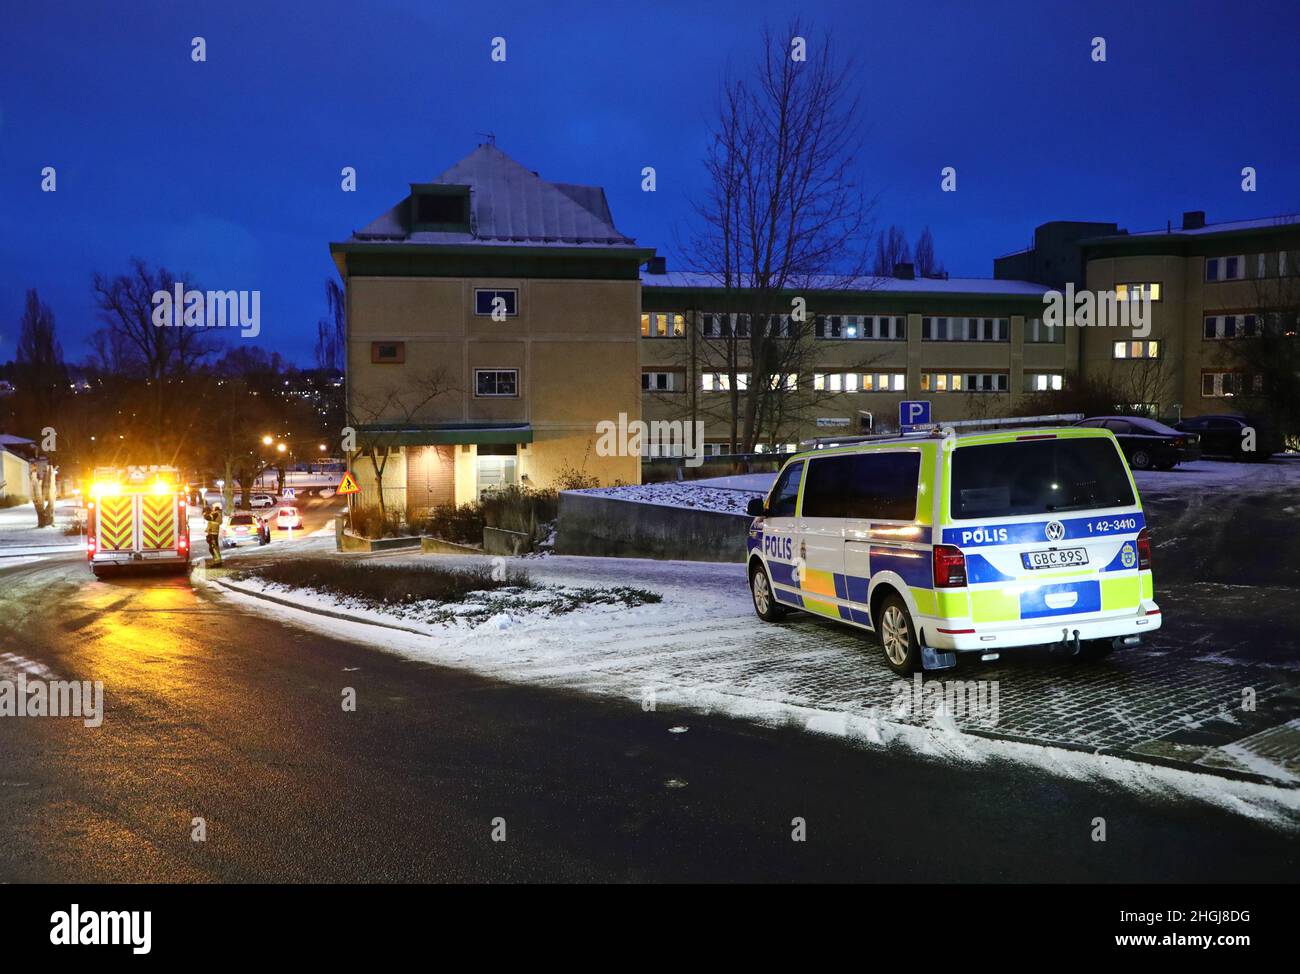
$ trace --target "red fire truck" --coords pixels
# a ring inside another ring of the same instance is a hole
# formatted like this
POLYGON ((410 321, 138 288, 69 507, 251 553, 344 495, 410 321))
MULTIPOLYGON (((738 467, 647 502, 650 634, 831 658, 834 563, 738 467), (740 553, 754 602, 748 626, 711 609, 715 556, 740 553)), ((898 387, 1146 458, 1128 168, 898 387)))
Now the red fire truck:
POLYGON ((88 491, 87 514, 87 558, 92 571, 98 577, 109 567, 169 566, 182 572, 188 571, 190 552, 186 491, 175 468, 162 466, 97 469, 88 491))

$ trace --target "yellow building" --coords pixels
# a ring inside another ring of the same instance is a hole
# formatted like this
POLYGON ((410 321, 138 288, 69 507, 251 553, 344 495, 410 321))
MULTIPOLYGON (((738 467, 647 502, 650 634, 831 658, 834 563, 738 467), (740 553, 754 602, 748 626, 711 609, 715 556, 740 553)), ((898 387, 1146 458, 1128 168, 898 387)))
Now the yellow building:
POLYGON ((1133 392, 1132 399, 1158 416, 1239 413, 1252 407, 1252 398, 1262 391, 1262 376, 1249 374, 1238 354, 1240 344, 1258 335, 1265 317, 1280 314, 1293 332, 1300 291, 1300 217, 1285 216, 1207 225, 1203 211, 1185 212, 1180 226, 1144 233, 1115 232, 1080 241, 1087 287, 1093 291, 1116 290, 1127 294, 1144 288, 1151 298, 1151 334, 1141 341, 1107 328, 1084 329, 1079 368, 1084 376, 1103 378, 1133 392))
MULTIPOLYGON (((603 484, 640 481, 640 457, 598 450, 597 423, 640 418, 639 359, 640 265, 652 254, 615 229, 603 190, 598 187, 546 182, 492 145, 482 145, 430 183, 413 183, 401 202, 344 242, 331 244, 331 252, 347 288, 347 412, 360 449, 370 445, 388 456, 382 475, 386 504, 411 514, 439 504, 473 502, 483 490, 509 483, 544 487, 582 475, 603 484)), ((353 461, 364 504, 377 502, 374 463, 363 457, 353 461)))
MULTIPOLYGON (((964 278, 915 278, 911 264, 901 264, 892 277, 811 286, 766 299, 786 309, 799 297, 805 302, 805 325, 792 328, 788 315, 746 311, 754 295, 718 287, 707 275, 669 271, 658 257, 642 274, 641 357, 643 413, 647 421, 683 419, 703 422, 707 453, 725 453, 733 449, 731 380, 747 385, 753 323, 764 319, 779 334, 775 345, 791 371, 781 373, 788 386, 778 415, 761 424, 759 449, 790 450, 803 439, 896 428, 901 400, 930 400, 933 420, 946 421, 1016 415, 1031 393, 1060 389, 1079 352, 1075 329, 1046 328, 1041 320, 1046 286, 1026 281, 964 278)), ((658 444, 652 444, 650 453, 669 453, 658 444)))

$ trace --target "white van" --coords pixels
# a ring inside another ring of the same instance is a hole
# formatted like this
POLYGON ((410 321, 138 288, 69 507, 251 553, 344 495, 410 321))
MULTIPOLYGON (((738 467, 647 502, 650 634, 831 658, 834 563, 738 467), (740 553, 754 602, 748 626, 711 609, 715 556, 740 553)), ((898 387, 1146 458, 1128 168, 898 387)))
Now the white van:
POLYGON ((750 502, 748 571, 755 610, 764 621, 777 622, 792 608, 822 615, 877 633, 889 666, 899 673, 953 666, 958 652, 993 658, 1013 647, 1055 644, 1083 657, 1101 657, 1117 646, 1131 646, 1161 626, 1160 610, 1153 599, 1150 540, 1136 486, 1115 437, 1107 430, 1071 427, 951 435, 911 435, 796 455, 785 464, 766 499, 750 502))

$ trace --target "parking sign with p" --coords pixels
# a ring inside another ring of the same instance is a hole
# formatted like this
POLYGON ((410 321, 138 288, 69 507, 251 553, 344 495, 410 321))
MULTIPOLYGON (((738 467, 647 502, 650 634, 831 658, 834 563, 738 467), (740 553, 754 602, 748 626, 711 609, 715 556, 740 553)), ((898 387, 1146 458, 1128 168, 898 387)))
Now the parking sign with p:
POLYGON ((901 432, 921 426, 928 426, 931 422, 930 401, 901 401, 899 407, 899 428, 901 432))

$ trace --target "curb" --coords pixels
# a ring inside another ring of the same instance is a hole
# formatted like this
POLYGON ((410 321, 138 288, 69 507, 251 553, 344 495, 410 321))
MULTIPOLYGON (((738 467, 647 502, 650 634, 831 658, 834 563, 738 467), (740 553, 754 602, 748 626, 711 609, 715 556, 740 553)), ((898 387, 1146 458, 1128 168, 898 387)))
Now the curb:
POLYGON ((404 626, 360 618, 350 614, 312 607, 307 607, 286 598, 250 590, 219 579, 207 578, 206 573, 200 580, 238 594, 256 598, 296 610, 342 621, 392 630, 429 638, 429 633, 404 626))

